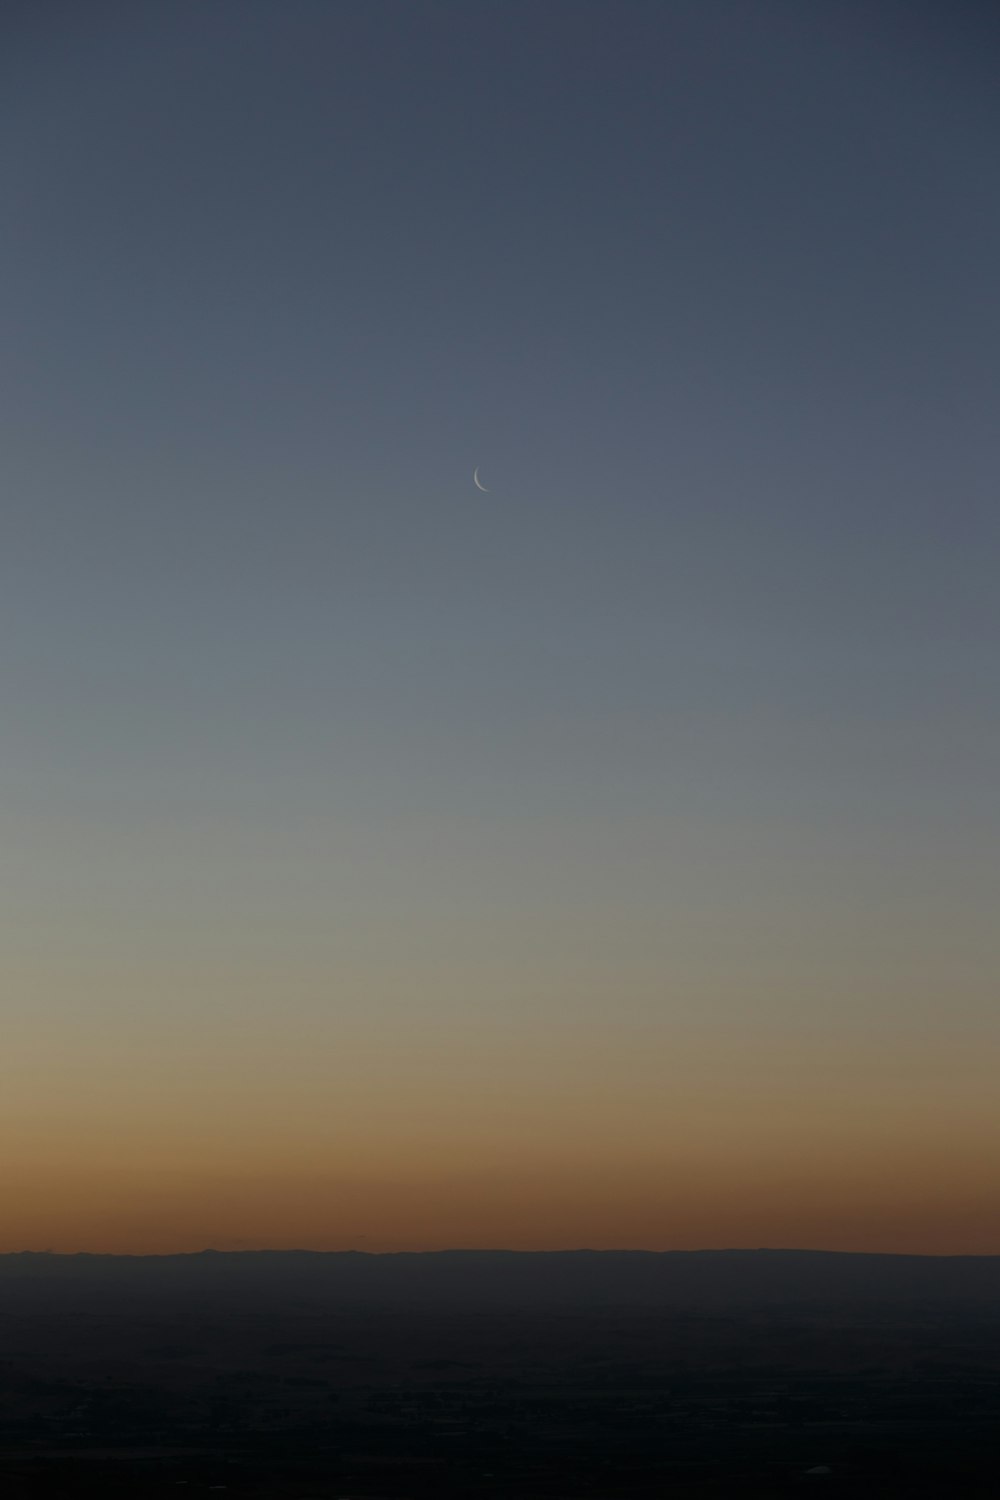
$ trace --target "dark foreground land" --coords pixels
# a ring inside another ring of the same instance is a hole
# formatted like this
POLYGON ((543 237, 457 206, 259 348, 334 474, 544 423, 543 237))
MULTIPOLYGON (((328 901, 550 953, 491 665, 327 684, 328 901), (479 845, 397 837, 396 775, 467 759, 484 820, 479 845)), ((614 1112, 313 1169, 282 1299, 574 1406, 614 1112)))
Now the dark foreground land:
POLYGON ((472 1497, 512 1500, 703 1496, 996 1497, 1000 1490, 1000 1258, 955 1260, 752 1252, 659 1255, 579 1254, 562 1255, 449 1254, 426 1256, 226 1254, 138 1259, 33 1255, 0 1257, 0 1491, 7 1500, 74 1500, 78 1497, 205 1500, 389 1500, 472 1497))

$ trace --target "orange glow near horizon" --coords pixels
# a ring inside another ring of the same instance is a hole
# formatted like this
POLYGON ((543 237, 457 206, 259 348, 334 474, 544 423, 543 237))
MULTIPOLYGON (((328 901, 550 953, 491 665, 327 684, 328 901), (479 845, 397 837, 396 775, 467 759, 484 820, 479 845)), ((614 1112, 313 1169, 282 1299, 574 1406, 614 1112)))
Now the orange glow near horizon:
POLYGON ((114 1057, 76 1081, 69 1075, 35 1107, 8 1094, 7 1109, 34 1116, 21 1151, 0 1168, 5 1215, 0 1248, 145 1254, 220 1249, 295 1248, 364 1250, 781 1247, 948 1254, 1000 1252, 1000 1202, 990 1141, 994 1075, 989 1055, 930 1042, 903 1053, 886 1039, 855 1057, 842 1043, 752 1044, 689 1036, 669 1048, 625 1048, 602 1033, 570 1042, 551 1037, 526 1060, 511 1042, 421 1049, 412 1033, 384 1049, 380 1080, 280 1061, 234 1053, 224 1081, 207 1060, 201 1072, 125 1071, 114 1057))

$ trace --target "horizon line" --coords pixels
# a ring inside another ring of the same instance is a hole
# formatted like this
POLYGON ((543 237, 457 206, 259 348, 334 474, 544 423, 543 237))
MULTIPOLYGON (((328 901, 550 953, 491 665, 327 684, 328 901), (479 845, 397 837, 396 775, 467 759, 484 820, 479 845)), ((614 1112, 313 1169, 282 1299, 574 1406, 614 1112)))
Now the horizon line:
POLYGON ((27 1257, 51 1259, 126 1259, 133 1260, 192 1259, 204 1256, 250 1257, 267 1255, 360 1256, 372 1259, 404 1257, 459 1255, 468 1256, 505 1255, 515 1257, 544 1257, 568 1255, 610 1256, 615 1255, 657 1256, 732 1255, 785 1255, 922 1260, 999 1260, 1000 1251, 960 1252, 853 1250, 787 1246, 728 1246, 656 1249, 630 1246, 596 1248, 587 1246, 572 1246, 543 1249, 519 1249, 505 1246, 471 1247, 461 1245, 431 1249, 405 1250, 372 1250, 355 1248, 319 1249, 304 1246, 284 1247, 263 1246, 223 1248, 208 1245, 196 1250, 154 1251, 57 1250, 49 1248, 28 1248, 0 1251, 0 1260, 27 1257))

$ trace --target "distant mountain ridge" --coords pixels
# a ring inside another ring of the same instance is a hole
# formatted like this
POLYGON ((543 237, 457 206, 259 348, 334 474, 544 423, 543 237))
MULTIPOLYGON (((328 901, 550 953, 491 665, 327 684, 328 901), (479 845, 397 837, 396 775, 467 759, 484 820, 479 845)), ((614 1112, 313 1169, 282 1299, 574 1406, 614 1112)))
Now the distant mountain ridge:
POLYGON ((647 1308, 682 1312, 692 1309, 821 1303, 1000 1304, 1000 1256, 929 1256, 793 1250, 737 1250, 689 1251, 541 1251, 467 1250, 378 1253, 355 1251, 204 1251, 190 1254, 137 1256, 19 1252, 0 1255, 0 1304, 23 1308, 146 1303, 158 1305, 175 1300, 224 1306, 249 1300, 256 1307, 439 1310, 525 1308, 556 1311, 562 1308, 647 1308))

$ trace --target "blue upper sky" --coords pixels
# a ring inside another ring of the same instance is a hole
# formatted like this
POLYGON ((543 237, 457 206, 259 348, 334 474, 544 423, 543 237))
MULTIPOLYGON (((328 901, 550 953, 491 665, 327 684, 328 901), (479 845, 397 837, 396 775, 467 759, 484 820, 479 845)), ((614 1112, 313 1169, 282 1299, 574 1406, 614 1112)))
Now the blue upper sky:
POLYGON ((537 912, 603 911, 623 949, 641 951, 660 921, 770 922, 791 911, 819 963, 884 910, 888 949, 914 944, 914 969, 987 952, 996 875, 998 509, 1000 25, 992 5, 716 0, 342 0, 8 6, 2 24, 3 320, 0 423, 3 780, 16 943, 49 920, 112 946, 138 925, 167 948, 218 900, 233 924, 322 922, 338 861, 374 860, 383 873, 366 895, 342 872, 367 921, 390 924, 431 891, 460 928, 481 932, 512 903, 537 912), (164 873, 162 836, 188 819, 201 830, 164 873), (275 861, 269 882, 238 851, 246 826, 275 861))

